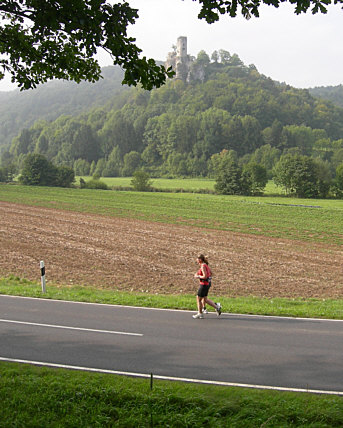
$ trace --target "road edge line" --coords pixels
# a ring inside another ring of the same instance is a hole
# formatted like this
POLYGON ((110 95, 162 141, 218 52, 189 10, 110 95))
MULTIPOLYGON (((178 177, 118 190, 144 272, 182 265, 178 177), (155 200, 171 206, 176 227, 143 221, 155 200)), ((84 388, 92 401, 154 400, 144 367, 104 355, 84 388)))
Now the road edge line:
MULTIPOLYGON (((343 396, 343 391, 336 391, 320 390, 305 388, 294 388, 277 386, 259 385, 239 383, 207 380, 200 379, 182 378, 169 376, 157 375, 154 374, 154 379, 160 380, 184 382, 189 383, 204 384, 220 386, 234 387, 265 390, 270 390, 288 392, 309 393, 323 395, 334 395, 343 396)), ((39 366, 72 370, 110 374, 124 376, 144 378, 151 378, 151 373, 147 374, 141 373, 118 371, 114 370, 77 366, 62 364, 28 360, 0 357, 0 361, 34 365, 39 366)))

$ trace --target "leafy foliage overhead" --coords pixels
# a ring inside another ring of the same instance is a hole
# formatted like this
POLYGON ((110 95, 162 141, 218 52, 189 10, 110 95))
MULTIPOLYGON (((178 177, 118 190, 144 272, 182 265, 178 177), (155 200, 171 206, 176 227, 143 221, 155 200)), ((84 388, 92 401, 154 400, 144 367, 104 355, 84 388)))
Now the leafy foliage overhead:
MULTIPOLYGON (((111 55, 113 62, 125 70, 123 83, 134 85, 141 83, 142 87, 149 90, 164 84, 167 76, 171 77, 173 73, 171 69, 166 70, 152 59, 140 58, 141 50, 135 43, 135 39, 127 36, 127 27, 135 22, 138 17, 138 10, 134 9, 126 2, 109 2, 102 0, 5 0, 0 2, 0 17, 1 21, 0 32, 0 80, 8 72, 21 89, 35 88, 38 84, 55 78, 78 81, 87 80, 93 82, 101 77, 101 69, 94 56, 100 47, 111 55)), ((235 17, 239 11, 245 18, 258 17, 261 0, 192 0, 201 3, 200 19, 205 19, 209 24, 217 21, 222 13, 235 17)), ((295 5, 295 14, 308 11, 326 13, 330 0, 288 0, 295 5)), ((263 4, 278 7, 283 0, 262 0, 263 4)), ((343 0, 333 0, 334 4, 343 2, 343 0)))
MULTIPOLYGON (((261 3, 270 6, 278 7, 287 0, 218 0, 198 0, 201 5, 202 3, 202 8, 199 14, 199 18, 204 19, 210 24, 219 20, 220 15, 228 14, 232 17, 236 17, 239 10, 243 16, 248 19, 252 16, 259 17, 259 8, 261 7, 261 3)), ((297 14, 306 13, 310 8, 312 14, 321 13, 327 13, 327 7, 332 3, 336 4, 343 2, 342 0, 289 0, 290 4, 295 5, 295 13, 297 14)))
POLYGON ((159 86, 165 82, 166 74, 164 67, 156 65, 153 59, 140 58, 141 49, 136 46, 134 39, 127 36, 127 27, 135 22, 138 16, 137 9, 132 9, 126 1, 111 4, 103 0, 5 0, 0 3, 0 15, 2 22, 0 29, 0 54, 3 56, 0 61, 0 78, 3 78, 5 70, 12 75, 12 81, 17 83, 21 89, 35 88, 37 84, 53 78, 70 79, 78 82, 82 80, 97 81, 102 73, 99 64, 93 57, 100 47, 112 55, 113 63, 119 65, 125 70, 124 83, 131 85, 141 84, 146 89, 159 86))

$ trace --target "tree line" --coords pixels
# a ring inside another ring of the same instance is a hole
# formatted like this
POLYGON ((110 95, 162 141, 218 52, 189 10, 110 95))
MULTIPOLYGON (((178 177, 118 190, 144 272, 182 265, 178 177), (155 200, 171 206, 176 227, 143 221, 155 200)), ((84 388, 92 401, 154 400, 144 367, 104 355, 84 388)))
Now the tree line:
POLYGON ((120 104, 117 96, 108 104, 76 116, 61 116, 53 121, 37 121, 32 127, 25 129, 13 140, 9 150, 2 154, 1 167, 13 166, 18 174, 28 153, 39 153, 58 166, 63 165, 73 168, 76 175, 131 176, 138 169, 143 169, 153 177, 195 176, 214 177, 220 182, 227 173, 219 177, 221 170, 235 165, 239 185, 232 189, 218 187, 219 192, 236 192, 259 193, 263 191, 263 176, 273 178, 289 192, 301 196, 324 197, 328 195, 337 196, 338 169, 343 161, 343 110, 326 101, 313 98, 309 92, 278 83, 258 73, 255 65, 245 66, 237 55, 223 50, 212 53, 211 58, 203 51, 199 52, 196 61, 205 69, 205 81, 186 83, 179 80, 169 80, 165 86, 151 91, 135 88, 120 94, 120 104), (298 159, 297 168, 301 166, 312 169, 318 189, 311 191, 298 190, 298 186, 285 184, 281 172, 281 165, 291 165, 284 159, 298 159), (313 164, 306 164, 308 157, 313 164), (262 181, 256 182, 258 176, 262 181))

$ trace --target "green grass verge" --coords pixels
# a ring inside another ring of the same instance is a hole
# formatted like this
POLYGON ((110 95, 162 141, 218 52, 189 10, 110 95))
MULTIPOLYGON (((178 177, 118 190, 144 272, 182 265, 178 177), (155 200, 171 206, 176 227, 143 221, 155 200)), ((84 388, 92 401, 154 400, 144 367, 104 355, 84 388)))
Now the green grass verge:
POLYGON ((69 189, 12 185, 0 185, 0 200, 24 204, 105 215, 116 217, 133 218, 172 224, 178 224, 204 228, 224 230, 282 238, 287 238, 315 242, 343 245, 342 223, 343 209, 343 200, 305 200, 280 197, 247 197, 184 193, 167 193, 119 192, 83 189, 69 189))
POLYGON ((319 428, 343 426, 343 404, 342 397, 284 392, 277 392, 188 384, 155 380, 151 391, 149 379, 126 378, 107 374, 90 373, 38 367, 1 362, 0 367, 1 378, 0 387, 0 428, 19 427, 23 428, 68 427, 215 427, 240 427, 244 428, 269 427, 306 427, 319 428))
MULTIPOLYGON (((195 295, 181 295, 177 296, 156 294, 123 292, 116 290, 109 290, 83 286, 58 286, 50 284, 47 285, 46 293, 42 293, 40 284, 29 281, 12 276, 7 278, 0 278, 0 294, 13 295, 75 301, 134 306, 143 307, 151 307, 169 309, 196 310, 195 295)), ((343 300, 323 299, 292 299, 278 298, 268 299, 253 297, 239 297, 235 298, 225 297, 217 297, 215 295, 210 298, 221 302, 224 312, 245 314, 282 316, 314 318, 343 319, 343 300)))

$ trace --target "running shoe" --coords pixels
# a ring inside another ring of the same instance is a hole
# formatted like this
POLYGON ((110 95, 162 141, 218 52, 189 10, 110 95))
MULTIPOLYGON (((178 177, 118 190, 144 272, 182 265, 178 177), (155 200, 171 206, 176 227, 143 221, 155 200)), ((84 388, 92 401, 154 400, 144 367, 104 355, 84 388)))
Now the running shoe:
POLYGON ((204 317, 202 313, 198 313, 192 316, 194 317, 192 318, 197 319, 203 319, 204 317))
POLYGON ((216 308, 217 316, 220 316, 222 311, 221 305, 218 301, 218 303, 216 303, 216 308))
POLYGON ((208 314, 208 310, 205 308, 204 308, 202 313, 204 314, 208 314))

